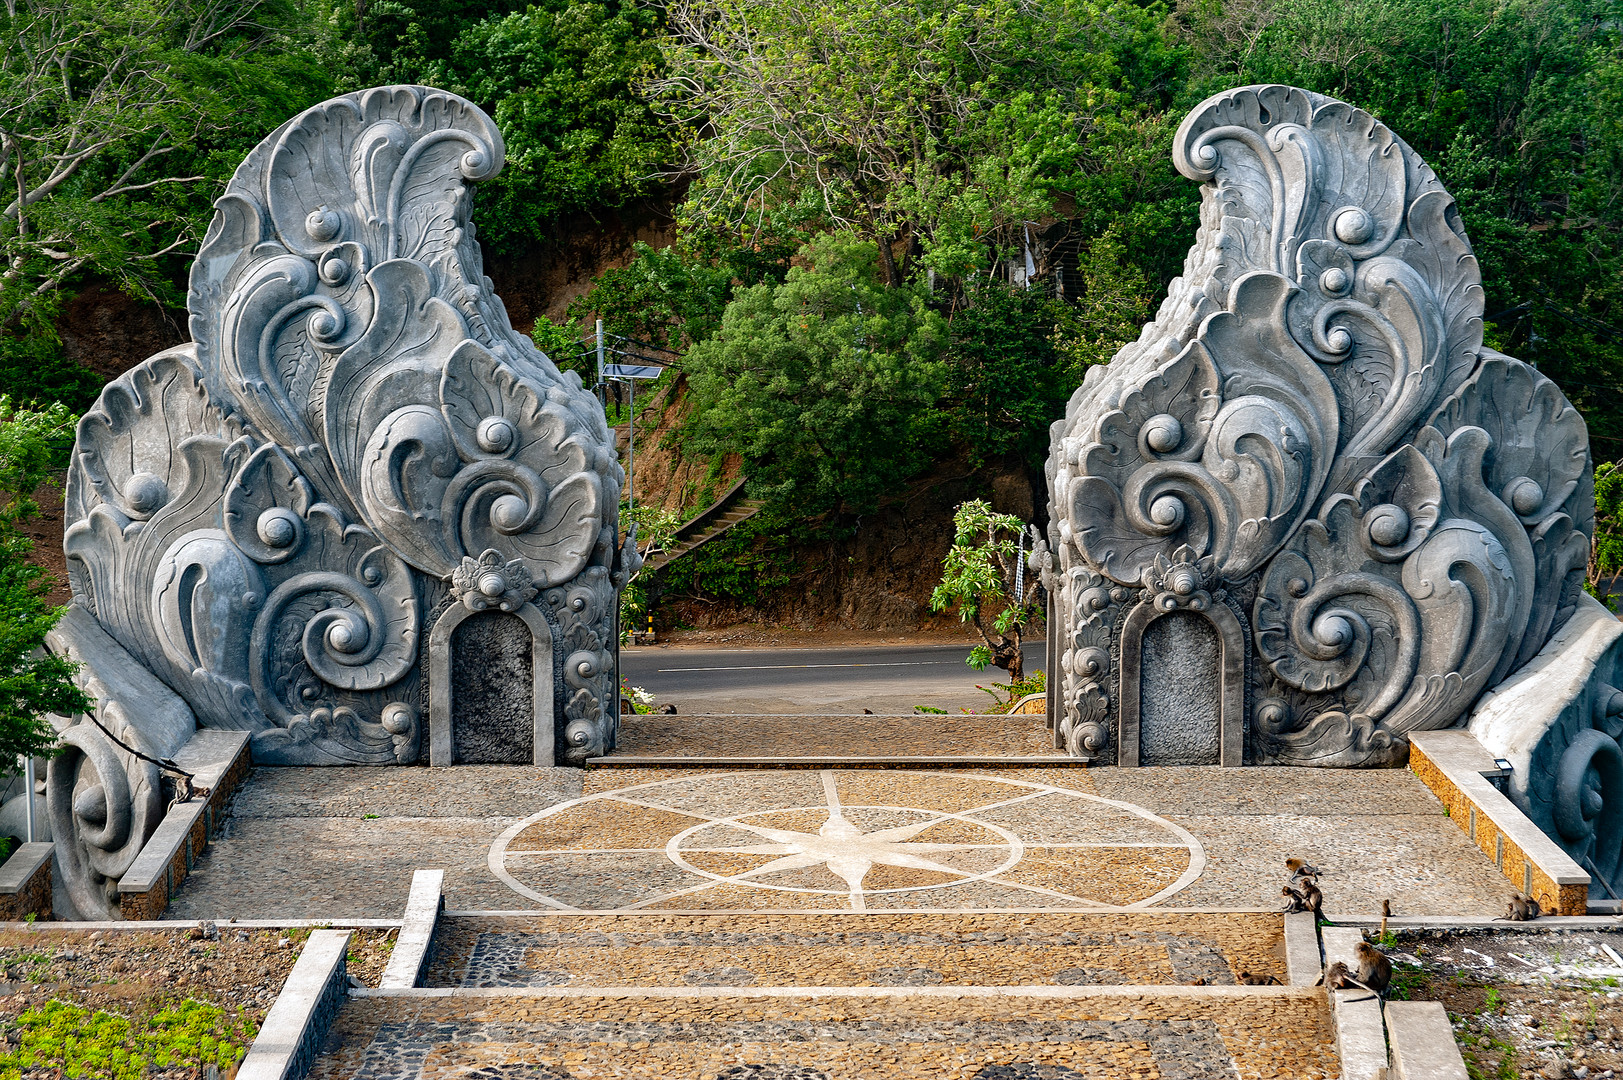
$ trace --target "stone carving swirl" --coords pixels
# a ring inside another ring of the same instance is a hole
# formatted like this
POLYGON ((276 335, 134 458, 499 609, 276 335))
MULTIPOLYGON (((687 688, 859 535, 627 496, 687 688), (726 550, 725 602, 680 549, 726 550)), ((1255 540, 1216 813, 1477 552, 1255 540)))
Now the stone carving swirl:
POLYGON ((463 98, 422 87, 391 86, 340 97, 298 115, 258 145, 233 177, 193 267, 189 299, 192 344, 154 357, 111 384, 81 423, 69 480, 67 550, 75 596, 122 646, 187 701, 202 726, 249 728, 256 760, 287 764, 413 762, 420 746, 423 618, 465 566, 501 550, 503 586, 490 600, 508 609, 545 588, 587 593, 591 602, 561 605, 582 645, 560 645, 556 663, 576 672, 559 716, 581 748, 611 745, 613 600, 626 556, 616 541, 621 473, 601 408, 573 373, 563 373, 511 326, 483 271, 469 216, 471 185, 500 170, 505 148, 492 120, 463 98), (564 664, 584 649, 593 663, 564 664))
POLYGON ((1528 365, 1483 347, 1481 280, 1456 208, 1432 172, 1397 136, 1363 110, 1291 87, 1256 85, 1217 95, 1190 112, 1173 141, 1176 166, 1205 187, 1198 238, 1155 320, 1106 367, 1092 369, 1051 434, 1049 539, 1063 591, 1058 609, 1066 719, 1108 728, 1114 715, 1108 683, 1090 675, 1115 640, 1098 641, 1100 627, 1119 627, 1126 595, 1100 604, 1112 588, 1137 590, 1160 562, 1185 546, 1251 606, 1248 758, 1260 762, 1351 765, 1397 763, 1408 753, 1405 732, 1456 724, 1480 694, 1533 657, 1568 615, 1594 521, 1587 438, 1582 420, 1556 387, 1528 365))

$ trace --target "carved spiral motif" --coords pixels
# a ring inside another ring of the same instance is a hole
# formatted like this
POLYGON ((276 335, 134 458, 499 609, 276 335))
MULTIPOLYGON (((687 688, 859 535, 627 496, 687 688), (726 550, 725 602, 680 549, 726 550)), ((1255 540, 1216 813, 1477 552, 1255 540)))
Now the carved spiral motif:
POLYGON ((1187 516, 1187 509, 1182 499, 1172 495, 1162 495, 1151 503, 1147 517, 1152 526, 1152 531, 1163 533, 1171 533, 1183 524, 1187 516))
POLYGON ((68 729, 61 737, 63 751, 51 762, 47 774, 47 797, 56 854, 68 893, 81 917, 93 919, 121 918, 117 886, 164 813, 157 766, 134 759, 127 771, 120 754, 100 730, 84 722, 68 729))
POLYGON ((1578 732, 1561 757, 1555 784, 1554 816, 1557 829, 1570 848, 1592 861, 1601 874, 1610 878, 1614 876, 1623 842, 1623 751, 1615 739, 1596 729, 1585 729, 1578 732))
POLYGON ((516 426, 505 417, 492 416, 481 419, 476 430, 476 440, 480 448, 487 452, 495 454, 505 454, 513 448, 519 438, 516 426))
POLYGON ((1409 536, 1411 525, 1409 513, 1399 505, 1387 503, 1377 506, 1364 516, 1364 524, 1371 542, 1380 547, 1392 548, 1401 545, 1409 536))
POLYGON ((322 281, 328 285, 335 286, 341 285, 348 281, 352 271, 350 264, 343 258, 335 256, 322 261, 320 266, 319 275, 322 281))
POLYGON ((1178 418, 1169 414, 1163 413, 1150 417, 1141 429, 1140 436, 1147 448, 1152 452, 1162 454, 1174 452, 1183 442, 1183 427, 1178 418))
POLYGON ((1330 296, 1339 296, 1347 292, 1351 287, 1352 281, 1350 276, 1346 270, 1340 267, 1331 267, 1322 272, 1319 281, 1321 289, 1330 296))
POLYGON ((163 478, 149 472, 136 472, 125 482, 122 492, 126 506, 132 516, 142 518, 149 516, 163 505, 168 499, 168 490, 163 478))
POLYGON ((319 242, 329 242, 337 238, 342 228, 342 217, 336 212, 322 206, 308 214, 305 220, 306 231, 311 238, 319 242))
POLYGON ((1361 245, 1370 240, 1374 234, 1375 224, 1369 213, 1361 207, 1347 207, 1336 212, 1333 217, 1333 231, 1338 239, 1349 245, 1361 245))
POLYGON ((302 659, 318 677, 334 686, 350 690, 377 689, 402 677, 416 661, 416 634, 402 634, 390 624, 378 595, 360 581, 340 573, 320 571, 296 575, 273 590, 253 628, 252 654, 258 661, 253 671, 254 690, 263 702, 272 697, 268 668, 271 658, 270 638, 283 614, 296 599, 317 595, 331 595, 333 604, 307 620, 301 632, 302 659))
POLYGON ((381 716, 381 725, 392 735, 398 736, 410 734, 417 725, 417 710, 405 703, 395 702, 384 707, 381 716))
POLYGON ((1504 500, 1520 517, 1528 517, 1536 513, 1543 505, 1545 494, 1542 487, 1538 482, 1527 476, 1519 476, 1509 482, 1504 489, 1504 500))
POLYGON ((263 512, 256 521, 256 531, 260 540, 269 548, 283 550, 297 546, 303 537, 305 529, 304 522, 293 512, 281 507, 274 507, 263 512))
POLYGON ((1091 646, 1078 649, 1068 657, 1071 673, 1081 679, 1100 679, 1108 672, 1110 665, 1110 653, 1101 647, 1091 646))

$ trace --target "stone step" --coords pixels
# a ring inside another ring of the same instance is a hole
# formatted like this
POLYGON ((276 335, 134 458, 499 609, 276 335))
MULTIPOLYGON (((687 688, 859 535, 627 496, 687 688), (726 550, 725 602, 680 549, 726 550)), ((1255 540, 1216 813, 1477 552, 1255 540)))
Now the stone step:
POLYGON ((1061 1080, 1153 1077, 1212 1078, 1284 1076, 1321 1079, 1339 1073, 1323 993, 1310 988, 1236 987, 1056 987, 792 988, 786 989, 660 988, 602 993, 560 986, 522 991, 422 990, 390 994, 360 991, 343 1007, 311 1072, 312 1080, 402 1080, 457 1076, 536 1080, 614 1076, 770 1080, 1061 1080))
POLYGON ((629 767, 664 767, 734 765, 955 764, 1081 766, 1082 761, 1056 752, 1042 715, 790 715, 699 714, 623 716, 616 747, 610 754, 590 760, 590 764, 629 767))
POLYGON ((668 914, 445 917, 438 928, 425 986, 506 989, 545 987, 708 987, 1234 985, 1246 975, 1288 983, 1283 915, 1259 913, 1149 913, 861 913, 672 915, 668 914))

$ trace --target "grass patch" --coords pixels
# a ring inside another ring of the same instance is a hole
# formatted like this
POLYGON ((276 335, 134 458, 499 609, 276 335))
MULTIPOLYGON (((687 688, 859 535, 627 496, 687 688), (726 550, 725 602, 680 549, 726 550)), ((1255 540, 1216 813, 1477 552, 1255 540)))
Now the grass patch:
POLYGON ((223 1008, 191 999, 163 1006, 142 1020, 54 1000, 22 1012, 8 1028, 6 1052, 0 1054, 0 1080, 15 1080, 29 1070, 53 1070, 64 1078, 105 1078, 109 1080, 140 1080, 150 1069, 202 1069, 209 1065, 228 1070, 243 1057, 256 1027, 242 1010, 231 1016, 223 1008))

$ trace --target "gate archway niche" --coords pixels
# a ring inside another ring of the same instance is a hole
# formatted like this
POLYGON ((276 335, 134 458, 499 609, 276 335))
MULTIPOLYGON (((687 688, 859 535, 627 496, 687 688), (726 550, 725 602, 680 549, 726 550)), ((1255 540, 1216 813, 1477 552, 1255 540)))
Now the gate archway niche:
POLYGON ((1194 573, 1180 574, 1175 566, 1164 592, 1150 593, 1127 614, 1120 637, 1118 763, 1123 766, 1154 765, 1205 765, 1242 766, 1244 760, 1246 633, 1240 619, 1223 599, 1211 596, 1194 573))
POLYGON ((469 558, 452 579, 452 592, 458 599, 439 616, 429 635, 429 750, 431 767, 459 763, 530 763, 543 766, 554 765, 554 724, 553 633, 543 613, 529 601, 537 591, 518 561, 504 562, 497 552, 487 551, 478 562, 469 558))

